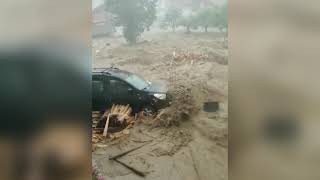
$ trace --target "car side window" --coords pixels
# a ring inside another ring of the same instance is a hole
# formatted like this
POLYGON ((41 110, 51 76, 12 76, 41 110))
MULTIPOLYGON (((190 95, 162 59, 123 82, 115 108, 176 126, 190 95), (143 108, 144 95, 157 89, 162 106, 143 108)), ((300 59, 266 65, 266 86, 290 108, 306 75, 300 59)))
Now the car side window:
POLYGON ((104 89, 103 82, 98 80, 93 80, 92 84, 92 88, 93 92, 98 93, 96 94, 100 94, 103 93, 104 89))
POLYGON ((123 93, 127 93, 129 88, 130 88, 128 84, 122 81, 114 79, 113 79, 111 80, 110 81, 110 85, 115 91, 116 92, 120 94, 123 93))

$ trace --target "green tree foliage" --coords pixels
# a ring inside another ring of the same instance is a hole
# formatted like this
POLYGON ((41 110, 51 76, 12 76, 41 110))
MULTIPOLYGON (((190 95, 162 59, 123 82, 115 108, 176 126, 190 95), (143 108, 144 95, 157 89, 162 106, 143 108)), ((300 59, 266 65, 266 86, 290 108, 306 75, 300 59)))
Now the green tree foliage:
POLYGON ((207 8, 200 10, 197 15, 197 25, 198 25, 203 28, 204 28, 205 32, 208 32, 208 28, 214 26, 215 24, 216 16, 215 12, 217 11, 213 8, 207 8))
POLYGON ((216 16, 216 23, 215 25, 222 31, 227 29, 228 27, 228 18, 227 5, 226 3, 224 4, 220 7, 219 6, 218 12, 216 16))
POLYGON ((107 11, 111 12, 114 16, 115 25, 123 27, 123 34, 126 39, 129 43, 136 43, 138 38, 146 29, 148 30, 153 23, 156 18, 156 10, 157 0, 105 0, 106 8, 107 11))
POLYGON ((182 16, 178 21, 178 25, 181 26, 185 27, 186 28, 186 32, 189 33, 191 32, 191 28, 196 27, 197 25, 197 17, 193 15, 188 15, 190 16, 182 16))
POLYGON ((202 9, 197 13, 197 25, 201 27, 207 32, 209 27, 216 27, 220 29, 222 31, 227 28, 227 5, 225 4, 223 5, 218 7, 214 7, 202 9))
POLYGON ((174 33, 175 31, 175 30, 178 25, 178 21, 179 19, 182 15, 182 13, 180 9, 174 8, 169 8, 165 14, 164 21, 163 19, 162 25, 163 27, 166 26, 171 28, 174 33))

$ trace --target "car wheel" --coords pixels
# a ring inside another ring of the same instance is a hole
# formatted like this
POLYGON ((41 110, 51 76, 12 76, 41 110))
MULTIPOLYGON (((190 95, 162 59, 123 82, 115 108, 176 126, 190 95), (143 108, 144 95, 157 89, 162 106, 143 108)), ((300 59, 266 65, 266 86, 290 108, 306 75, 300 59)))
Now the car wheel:
POLYGON ((155 108, 154 108, 150 106, 146 106, 142 108, 143 114, 146 116, 150 116, 154 115, 155 111, 156 112, 155 108))

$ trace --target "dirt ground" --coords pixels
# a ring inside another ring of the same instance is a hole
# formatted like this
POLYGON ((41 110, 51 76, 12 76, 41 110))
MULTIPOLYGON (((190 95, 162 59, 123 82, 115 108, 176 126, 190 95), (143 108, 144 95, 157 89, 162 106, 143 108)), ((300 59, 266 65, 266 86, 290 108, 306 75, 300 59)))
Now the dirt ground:
POLYGON ((147 174, 144 179, 161 180, 228 180, 228 54, 223 35, 218 33, 198 33, 186 34, 182 32, 173 33, 165 32, 149 32, 144 34, 140 43, 136 45, 127 45, 122 37, 108 37, 93 39, 93 67, 108 67, 112 66, 139 74, 147 80, 163 83, 172 88, 182 86, 189 89, 194 100, 194 110, 189 120, 185 120, 177 127, 154 127, 141 123, 137 123, 126 136, 114 141, 108 141, 98 144, 97 148, 93 153, 93 160, 101 170, 106 179, 123 180, 143 179, 134 174, 129 170, 114 162, 108 160, 108 157, 145 143, 145 146, 119 159, 147 174), (216 112, 210 113, 202 111, 203 103, 209 101, 219 101, 220 109, 216 112))

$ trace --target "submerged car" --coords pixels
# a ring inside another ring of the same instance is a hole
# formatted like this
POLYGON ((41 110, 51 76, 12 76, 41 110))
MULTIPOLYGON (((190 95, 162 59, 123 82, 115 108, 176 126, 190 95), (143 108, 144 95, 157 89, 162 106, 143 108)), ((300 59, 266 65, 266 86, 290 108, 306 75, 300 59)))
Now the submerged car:
POLYGON ((143 110, 147 112, 152 112, 162 108, 169 104, 169 99, 167 96, 167 89, 164 85, 152 83, 143 79, 139 75, 115 68, 93 68, 92 83, 92 110, 97 111, 103 111, 108 108, 109 108, 114 104, 128 104, 132 107, 134 112, 137 112, 143 110))

